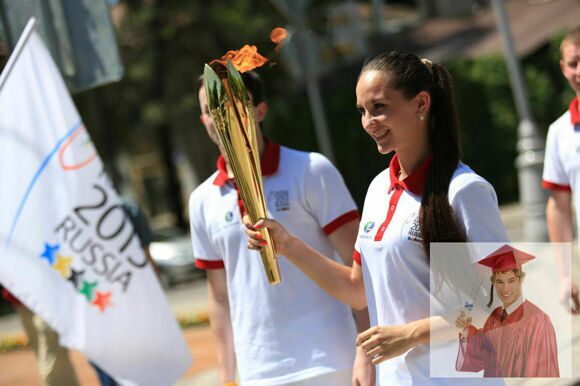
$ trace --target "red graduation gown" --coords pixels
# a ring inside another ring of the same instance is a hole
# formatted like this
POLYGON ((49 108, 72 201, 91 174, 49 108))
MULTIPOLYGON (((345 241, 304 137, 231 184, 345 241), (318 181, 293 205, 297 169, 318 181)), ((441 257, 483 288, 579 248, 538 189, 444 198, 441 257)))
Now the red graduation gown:
POLYGON ((548 316, 536 306, 526 300, 501 323, 502 307, 496 308, 487 319, 482 330, 470 325, 467 339, 460 339, 456 367, 456 371, 478 372, 484 369, 484 377, 559 377, 558 356, 556 338, 553 326, 548 316))

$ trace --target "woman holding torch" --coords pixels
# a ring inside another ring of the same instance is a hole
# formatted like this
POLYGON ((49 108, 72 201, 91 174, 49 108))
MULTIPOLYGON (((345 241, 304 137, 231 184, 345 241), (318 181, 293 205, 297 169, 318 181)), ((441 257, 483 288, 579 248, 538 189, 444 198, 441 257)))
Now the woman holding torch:
MULTIPOLYGON (((450 75, 442 66, 410 54, 391 52, 371 57, 363 66, 356 87, 357 104, 363 128, 375 142, 380 154, 395 153, 388 168, 379 174, 369 186, 362 215, 351 268, 336 264, 312 249, 273 219, 263 219, 251 225, 246 219, 246 231, 251 249, 260 249, 264 244, 259 229, 268 228, 279 254, 285 256, 329 294, 358 310, 368 305, 372 328, 357 336, 357 343, 377 367, 377 384, 384 385, 454 384, 451 379, 429 378, 429 350, 430 324, 437 323, 439 318, 429 317, 429 246, 431 242, 506 241, 507 236, 500 218, 496 195, 491 185, 460 161, 458 130, 450 75)), ((466 384, 464 379, 457 384, 466 384)))

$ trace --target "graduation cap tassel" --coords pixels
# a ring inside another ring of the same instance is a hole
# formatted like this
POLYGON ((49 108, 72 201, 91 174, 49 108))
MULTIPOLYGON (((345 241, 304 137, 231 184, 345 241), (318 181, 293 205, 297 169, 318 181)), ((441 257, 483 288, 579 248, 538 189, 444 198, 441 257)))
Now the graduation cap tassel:
POLYGON ((493 302, 493 295, 494 285, 492 282, 490 292, 490 300, 488 304, 487 305, 488 308, 490 308, 493 302))

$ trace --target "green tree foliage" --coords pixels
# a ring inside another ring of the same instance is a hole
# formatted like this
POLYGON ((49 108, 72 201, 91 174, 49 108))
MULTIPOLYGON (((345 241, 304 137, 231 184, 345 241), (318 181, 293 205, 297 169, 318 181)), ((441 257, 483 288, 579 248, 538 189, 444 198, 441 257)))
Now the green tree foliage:
POLYGON ((512 199, 516 198, 514 193, 517 188, 517 176, 513 170, 513 162, 516 155, 515 147, 518 121, 516 115, 507 72, 503 59, 499 57, 485 59, 452 61, 448 65, 454 77, 456 92, 456 98, 461 127, 461 136, 464 155, 463 160, 493 184, 501 197, 512 199), (512 172, 503 172, 499 169, 512 172))
MULTIPOLYGON (((447 63, 454 77, 458 109, 462 130, 462 142, 465 162, 490 181, 494 186, 502 203, 514 201, 518 198, 517 170, 514 163, 517 156, 517 129, 519 122, 506 65, 502 56, 492 56, 475 59, 456 59, 447 63)), ((560 35, 525 59, 522 65, 531 108, 534 119, 544 136, 550 124, 564 112, 572 96, 560 72, 558 65, 560 35)))
MULTIPOLYGON (((290 76, 281 57, 275 54, 268 35, 272 28, 288 23, 268 1, 231 0, 182 1, 174 0, 129 0, 121 3, 126 10, 117 34, 127 74, 121 82, 80 95, 78 99, 83 115, 105 157, 110 160, 118 153, 141 154, 160 148, 168 164, 176 153, 185 154, 202 180, 215 170, 216 149, 209 140, 200 121, 194 84, 205 63, 245 44, 253 44, 274 63, 258 70, 265 80, 270 109, 264 125, 266 134, 275 141, 300 149, 317 150, 316 138, 307 96, 303 82, 290 76)), ((501 56, 474 59, 455 59, 447 62, 455 80, 465 162, 495 185, 501 203, 517 200, 517 173, 514 166, 518 120, 505 63, 501 56)), ((354 90, 362 61, 337 67, 320 79, 325 108, 336 156, 336 162, 357 202, 361 204, 371 179, 388 165, 388 158, 378 154, 375 145, 361 127, 354 90)), ((558 69, 560 35, 525 59, 523 65, 534 117, 542 131, 564 111, 571 96, 558 69)), ((315 33, 324 34, 323 2, 315 2, 308 13, 315 21, 315 33)), ((164 201, 171 201, 176 193, 169 190, 164 201)))
MULTIPOLYGON (((203 72, 203 64, 219 57, 231 49, 237 49, 249 41, 261 48, 273 49, 273 44, 269 42, 269 31, 283 22, 275 16, 275 11, 267 2, 210 0, 202 1, 155 0, 141 1, 134 0, 120 3, 126 8, 118 33, 118 37, 126 72, 122 81, 93 92, 101 99, 110 101, 109 106, 103 106, 106 113, 105 122, 96 122, 95 131, 108 131, 115 134, 104 136, 116 141, 117 145, 101 140, 101 146, 120 146, 131 153, 144 153, 159 145, 159 128, 163 126, 172 140, 172 146, 181 147, 196 165, 204 165, 211 159, 212 164, 215 160, 216 151, 207 139, 198 118, 197 96, 194 89, 196 77, 203 72)), ((89 97, 82 95, 78 97, 81 107, 91 117, 89 97)), ((200 170, 208 169, 202 166, 200 170)))
POLYGON ((186 156, 200 180, 205 179, 214 169, 217 150, 209 140, 200 122, 195 83, 197 76, 203 72, 203 65, 232 49, 237 49, 246 43, 256 44, 263 53, 265 48, 273 49, 273 44, 269 42, 269 31, 282 23, 268 2, 212 0, 203 1, 153 0, 129 0, 120 3, 123 15, 118 30, 118 38, 126 73, 121 82, 82 94, 77 97, 78 106, 117 184, 128 183, 129 176, 116 172, 115 161, 120 153, 132 155, 160 154, 158 162, 164 165, 163 197, 148 198, 151 214, 167 211, 177 214, 177 223, 183 226, 184 203, 179 201, 181 194, 174 158, 186 156))

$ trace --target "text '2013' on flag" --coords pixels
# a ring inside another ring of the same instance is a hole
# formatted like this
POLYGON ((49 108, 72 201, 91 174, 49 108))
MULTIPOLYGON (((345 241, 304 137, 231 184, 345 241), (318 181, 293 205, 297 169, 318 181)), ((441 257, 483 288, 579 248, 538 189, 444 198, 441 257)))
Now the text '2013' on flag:
POLYGON ((61 344, 80 351, 124 385, 171 385, 187 370, 191 362, 190 353, 153 270, 141 248, 137 235, 105 173, 101 162, 53 60, 30 20, 0 78, 0 271, 0 283, 59 332, 61 344))

